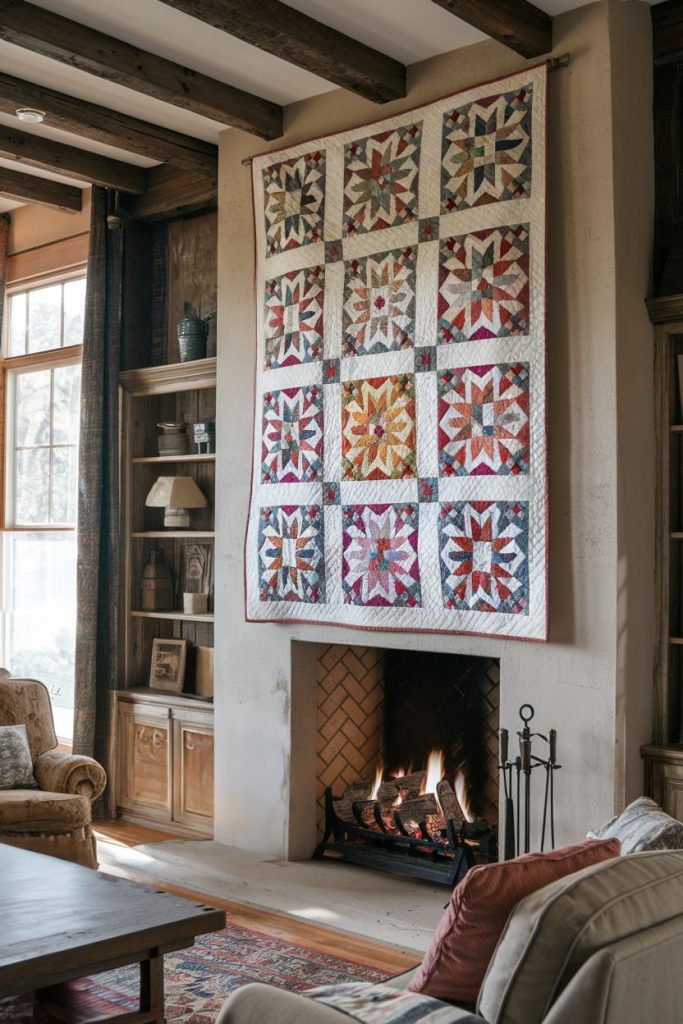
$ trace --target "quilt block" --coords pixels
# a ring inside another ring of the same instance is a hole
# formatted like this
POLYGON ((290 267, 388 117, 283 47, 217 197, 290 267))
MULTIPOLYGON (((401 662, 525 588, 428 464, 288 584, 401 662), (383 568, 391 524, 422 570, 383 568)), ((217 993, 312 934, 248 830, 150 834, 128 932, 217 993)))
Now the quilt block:
POLYGON ((246 611, 249 621, 308 621, 387 630, 460 632, 529 639, 546 638, 545 134, 546 65, 368 125, 253 159, 256 248, 257 361, 252 496, 246 539, 246 611))

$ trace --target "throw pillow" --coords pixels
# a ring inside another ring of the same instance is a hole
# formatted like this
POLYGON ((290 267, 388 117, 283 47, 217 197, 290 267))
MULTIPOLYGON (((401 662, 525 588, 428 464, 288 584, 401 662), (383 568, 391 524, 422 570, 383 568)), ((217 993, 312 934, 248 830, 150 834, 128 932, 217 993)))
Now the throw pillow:
POLYGON ((33 773, 32 761, 25 724, 20 725, 0 726, 0 790, 31 788, 39 788, 33 773))
POLYGON ((683 823, 671 817, 652 798, 640 797, 627 806, 621 813, 593 832, 588 832, 588 837, 601 839, 616 838, 621 841, 622 854, 630 854, 647 850, 678 849, 683 848, 683 823))
POLYGON ((521 899, 554 881, 584 868, 620 855, 620 843, 614 839, 600 841, 589 841, 544 853, 531 853, 512 860, 473 867, 455 888, 419 969, 409 986, 410 990, 457 1003, 475 1003, 490 960, 511 911, 521 899))

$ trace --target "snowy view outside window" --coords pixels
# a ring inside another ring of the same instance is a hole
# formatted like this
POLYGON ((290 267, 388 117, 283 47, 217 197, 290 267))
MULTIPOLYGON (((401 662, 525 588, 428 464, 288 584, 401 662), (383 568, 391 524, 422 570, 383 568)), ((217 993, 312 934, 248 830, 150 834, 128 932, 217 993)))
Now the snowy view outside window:
POLYGON ((6 527, 3 550, 3 662, 13 675, 39 678, 50 690, 58 737, 68 739, 72 736, 76 607, 76 536, 78 444, 81 366, 73 354, 59 351, 82 342, 86 278, 79 278, 9 295, 8 357, 23 357, 15 370, 8 362, 7 415, 6 527), (37 366, 26 356, 54 351, 54 360, 41 356, 37 366))

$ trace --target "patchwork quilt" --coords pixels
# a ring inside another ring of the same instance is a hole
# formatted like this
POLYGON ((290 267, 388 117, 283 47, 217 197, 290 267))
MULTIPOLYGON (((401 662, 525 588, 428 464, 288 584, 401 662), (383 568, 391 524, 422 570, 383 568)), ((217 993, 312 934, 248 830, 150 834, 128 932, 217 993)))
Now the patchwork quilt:
POLYGON ((461 632, 533 639, 546 639, 545 136, 546 65, 371 124, 253 159, 256 248, 257 362, 252 493, 246 543, 247 620, 326 622, 375 629, 461 632))

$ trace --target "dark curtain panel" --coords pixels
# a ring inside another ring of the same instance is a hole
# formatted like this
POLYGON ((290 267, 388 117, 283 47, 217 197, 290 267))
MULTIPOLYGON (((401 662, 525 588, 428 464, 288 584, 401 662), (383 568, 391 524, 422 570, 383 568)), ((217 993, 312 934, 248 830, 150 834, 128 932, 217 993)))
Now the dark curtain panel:
MULTIPOLYGON (((95 756, 112 778, 112 692, 118 685, 119 549, 119 466, 118 377, 120 364, 123 227, 108 228, 107 218, 109 198, 107 190, 93 186, 83 351, 79 467, 77 593, 78 612, 76 638, 74 752, 95 756)), ((114 796, 108 786, 99 813, 114 814, 114 796)))
POLYGON ((10 218, 8 213, 5 213, 0 216, 0 338, 2 338, 3 319, 4 307, 4 297, 7 280, 7 271, 8 249, 10 218))

